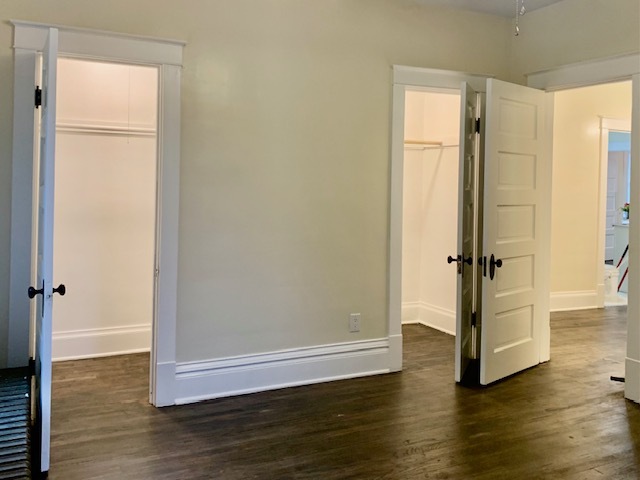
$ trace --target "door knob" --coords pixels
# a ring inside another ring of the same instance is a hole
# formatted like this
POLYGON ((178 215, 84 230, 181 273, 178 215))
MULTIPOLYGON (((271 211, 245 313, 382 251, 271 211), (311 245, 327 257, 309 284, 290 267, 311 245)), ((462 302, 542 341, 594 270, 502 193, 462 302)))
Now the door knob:
POLYGON ((470 266, 472 265, 473 261, 472 257, 471 256, 467 258, 462 261, 470 266))
POLYGON ((497 268, 501 268, 503 264, 503 263, 502 259, 498 259, 496 260, 494 255, 492 253, 490 260, 490 278, 492 281, 495 275, 495 269, 497 268))
POLYGON ((31 300, 32 299, 37 295, 40 294, 41 296, 44 292, 44 281, 43 283, 43 287, 40 289, 35 289, 34 287, 30 286, 28 289, 28 296, 31 300))
POLYGON ((60 284, 57 288, 53 288, 52 291, 54 293, 58 293, 62 296, 64 296, 66 292, 66 288, 64 284, 60 284))
POLYGON ((458 274, 462 274, 462 256, 457 254, 456 258, 452 257, 453 256, 448 256, 447 261, 450 264, 454 262, 458 263, 457 264, 457 272, 458 274))

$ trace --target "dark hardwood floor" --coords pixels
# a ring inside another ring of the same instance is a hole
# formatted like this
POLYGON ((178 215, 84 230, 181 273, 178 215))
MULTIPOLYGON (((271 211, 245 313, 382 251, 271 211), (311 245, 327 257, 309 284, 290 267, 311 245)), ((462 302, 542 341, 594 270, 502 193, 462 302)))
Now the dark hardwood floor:
POLYGON ((623 384, 610 381, 610 375, 624 375, 625 326, 626 307, 552 315, 552 360, 483 390, 457 386, 453 381, 454 338, 422 326, 404 326, 404 371, 400 373, 281 390, 205 402, 194 405, 156 409, 147 404, 147 354, 60 363, 54 366, 51 479, 230 479, 397 479, 640 479, 640 406, 624 399, 623 384))

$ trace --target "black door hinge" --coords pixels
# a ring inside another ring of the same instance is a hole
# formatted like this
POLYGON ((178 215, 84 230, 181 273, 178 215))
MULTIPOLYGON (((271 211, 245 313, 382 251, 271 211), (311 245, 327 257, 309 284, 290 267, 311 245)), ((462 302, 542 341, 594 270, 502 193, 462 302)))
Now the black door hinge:
POLYGON ((481 122, 480 118, 477 118, 475 121, 475 133, 480 134, 481 122))
POLYGON ((35 107, 38 108, 42 105, 42 91, 39 86, 36 86, 35 93, 35 107))
POLYGON ((476 327, 477 323, 477 314, 476 312, 472 312, 471 317, 471 325, 472 327, 476 327))

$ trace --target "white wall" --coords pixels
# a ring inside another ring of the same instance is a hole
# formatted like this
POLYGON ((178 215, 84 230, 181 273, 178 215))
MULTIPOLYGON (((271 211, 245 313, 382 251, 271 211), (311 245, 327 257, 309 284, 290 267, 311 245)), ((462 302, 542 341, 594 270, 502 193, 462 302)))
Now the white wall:
MULTIPOLYGON (((182 90, 182 127, 179 278, 177 344, 178 362, 184 362, 383 337, 387 334, 389 147, 391 65, 399 64, 494 74, 499 78, 516 77, 528 69, 509 65, 535 56, 534 68, 599 56, 595 42, 605 40, 608 53, 622 53, 639 48, 632 26, 638 17, 636 0, 620 2, 601 17, 598 9, 582 8, 583 4, 607 6, 609 2, 567 0, 578 21, 564 26, 554 20, 554 13, 540 17, 540 32, 556 40, 551 48, 536 49, 538 34, 531 35, 531 48, 515 51, 510 20, 478 14, 422 7, 412 0, 354 0, 346 2, 301 2, 297 0, 193 0, 187 6, 173 2, 112 0, 108 2, 4 0, 0 8, 0 85, 12 85, 12 30, 6 20, 12 18, 186 40, 182 90), (363 312, 363 331, 356 335, 347 332, 347 316, 352 311, 363 312), (586 36, 593 25, 598 33, 588 42, 573 42, 574 35, 586 36), (570 43, 559 59, 555 51, 570 43), (546 21, 555 28, 547 33, 546 21)), ((0 349, 6 345, 11 179, 11 87, 0 91, 0 168, 0 349)))
POLYGON ((604 280, 597 277, 598 213, 599 208, 600 130, 600 116, 615 119, 631 119, 631 82, 624 82, 563 91, 555 93, 554 114, 552 209, 551 274, 551 309, 595 308, 597 304, 599 286, 604 280))
MULTIPOLYGON (((387 337, 387 279, 391 65, 400 64, 507 74, 508 21, 504 18, 418 6, 414 1, 360 0, 345 2, 317 2, 244 0, 196 1, 186 6, 169 2, 113 0, 107 4, 65 0, 51 4, 32 0, 3 2, 2 18, 15 18, 186 40, 182 88, 182 129, 177 362, 195 361, 387 337), (361 333, 348 333, 348 314, 362 312, 361 333), (487 46, 479 53, 467 47, 480 41, 487 46)), ((0 78, 11 78, 11 27, 0 23, 0 78)), ((0 128, 0 145, 3 161, 10 161, 10 129, 0 128)), ((11 90, 0 90, 0 105, 11 104, 11 90)), ((0 192, 10 186, 3 176, 0 192)), ((2 119, 0 127, 10 126, 10 119, 2 119)))
POLYGON ((405 147, 403 190, 403 245, 402 322, 407 323, 421 323, 455 335, 456 267, 446 263, 447 255, 456 255, 457 236, 458 168, 458 144, 460 95, 407 91, 405 105, 405 139, 440 141, 451 147, 426 149, 409 145, 405 147))
POLYGON ((153 305, 153 280, 155 231, 157 70, 153 68, 61 59, 59 63, 54 246, 54 284, 65 283, 68 294, 55 300, 53 314, 53 359, 79 358, 149 350, 153 305), (144 129, 144 133, 127 133, 131 128, 144 129))

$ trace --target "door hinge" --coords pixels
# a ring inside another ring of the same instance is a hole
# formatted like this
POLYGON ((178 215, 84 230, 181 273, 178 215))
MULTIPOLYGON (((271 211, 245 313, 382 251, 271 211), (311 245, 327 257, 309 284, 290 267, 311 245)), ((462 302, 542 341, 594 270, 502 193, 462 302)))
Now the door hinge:
POLYGON ((472 312, 471 317, 471 325, 472 327, 476 327, 477 323, 477 314, 476 312, 472 312))
POLYGON ((35 359, 32 357, 29 358, 28 367, 29 373, 31 376, 35 376, 36 371, 35 373, 36 368, 35 359))
POLYGON ((42 91, 39 86, 36 86, 35 93, 35 107, 38 108, 42 105, 42 91))
POLYGON ((480 118, 477 118, 475 121, 475 133, 479 134, 480 132, 481 126, 481 122, 480 118))

